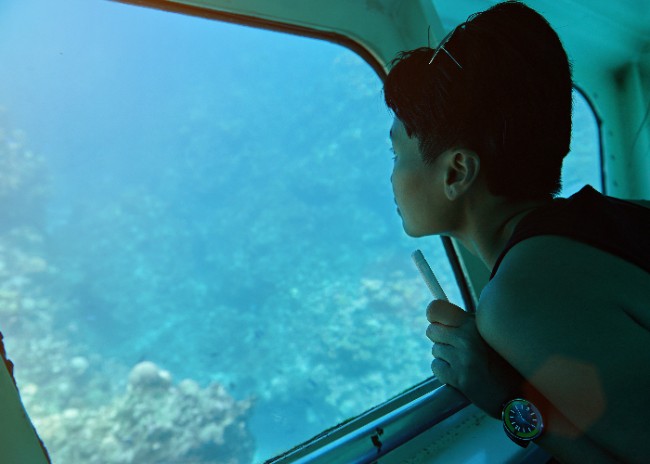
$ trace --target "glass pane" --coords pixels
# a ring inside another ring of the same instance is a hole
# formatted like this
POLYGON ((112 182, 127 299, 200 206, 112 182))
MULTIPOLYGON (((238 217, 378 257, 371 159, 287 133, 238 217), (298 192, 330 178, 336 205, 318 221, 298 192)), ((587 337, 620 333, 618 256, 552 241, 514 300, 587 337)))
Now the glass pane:
POLYGON ((571 147, 571 151, 564 160, 562 174, 563 188, 558 196, 567 197, 581 189, 584 185, 588 184, 598 191, 603 191, 602 180, 602 166, 600 148, 600 137, 598 125, 594 112, 580 91, 574 90, 573 95, 574 106, 573 111, 573 121, 571 147))
POLYGON ((411 250, 421 246, 453 302, 461 302, 439 240, 415 241, 405 237, 395 211, 390 185, 389 114, 382 104, 381 83, 370 67, 352 52, 331 44, 103 1, 71 0, 65 2, 5 0, 0 7, 0 61, 7 72, 0 73, 0 323, 25 404, 56 463, 259 462, 387 399, 429 376, 429 344, 425 336, 427 291, 410 260, 411 250))

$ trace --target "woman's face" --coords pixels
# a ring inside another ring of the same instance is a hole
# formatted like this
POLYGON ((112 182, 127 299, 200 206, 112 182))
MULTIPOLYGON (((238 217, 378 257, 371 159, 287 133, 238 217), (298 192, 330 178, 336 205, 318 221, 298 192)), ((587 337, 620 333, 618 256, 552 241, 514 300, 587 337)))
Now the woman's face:
POLYGON ((418 237, 442 232, 440 222, 438 218, 443 199, 444 174, 437 161, 427 165, 423 160, 416 137, 410 138, 407 134, 404 126, 399 119, 395 118, 390 134, 395 156, 391 181, 398 212, 402 219, 404 230, 409 236, 418 237))

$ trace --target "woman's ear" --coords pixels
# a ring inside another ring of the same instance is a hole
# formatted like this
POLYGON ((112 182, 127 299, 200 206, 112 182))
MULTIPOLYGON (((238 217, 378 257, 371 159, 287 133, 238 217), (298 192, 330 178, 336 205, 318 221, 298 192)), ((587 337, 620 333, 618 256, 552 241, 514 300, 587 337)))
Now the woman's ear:
POLYGON ((476 180, 480 171, 480 159, 474 151, 466 149, 455 149, 449 151, 448 158, 446 163, 445 192, 448 199, 453 201, 461 196, 469 190, 476 180))

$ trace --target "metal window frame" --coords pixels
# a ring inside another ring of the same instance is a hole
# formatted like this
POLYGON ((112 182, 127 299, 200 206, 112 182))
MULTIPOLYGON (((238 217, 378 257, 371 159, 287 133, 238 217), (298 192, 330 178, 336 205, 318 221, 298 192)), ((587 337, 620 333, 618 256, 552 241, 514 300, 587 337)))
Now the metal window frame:
POLYGON ((264 464, 293 464, 372 463, 454 414, 468 406, 470 402, 457 390, 441 383, 436 379, 430 378, 406 391, 394 398, 350 420, 323 433, 279 456, 269 460, 264 464))

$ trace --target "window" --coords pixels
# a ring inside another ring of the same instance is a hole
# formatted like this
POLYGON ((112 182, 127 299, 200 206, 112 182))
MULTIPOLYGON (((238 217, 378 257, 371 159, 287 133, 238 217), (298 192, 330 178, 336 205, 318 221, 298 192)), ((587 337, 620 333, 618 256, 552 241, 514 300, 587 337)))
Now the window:
POLYGON ((559 196, 566 197, 571 195, 581 189, 585 184, 589 184, 598 191, 603 192, 602 171, 602 163, 600 149, 600 132, 594 111, 582 93, 574 89, 573 96, 573 109, 571 150, 564 161, 562 175, 563 186, 559 196))
POLYGON ((408 256, 415 247, 422 248, 452 301, 462 302, 438 239, 418 243, 405 237, 395 210, 390 187, 389 114, 382 104, 380 81, 368 65, 347 49, 327 43, 102 1, 32 2, 6 0, 0 10, 0 59, 8 72, 0 73, 0 202, 0 323, 24 402, 55 462, 182 462, 259 462, 387 399, 430 375, 424 309, 430 296, 408 256))

